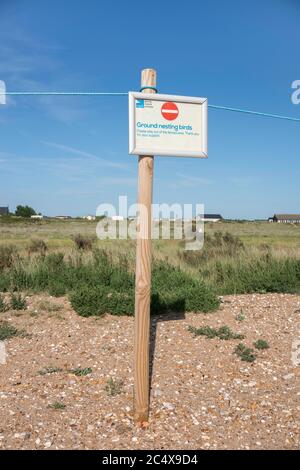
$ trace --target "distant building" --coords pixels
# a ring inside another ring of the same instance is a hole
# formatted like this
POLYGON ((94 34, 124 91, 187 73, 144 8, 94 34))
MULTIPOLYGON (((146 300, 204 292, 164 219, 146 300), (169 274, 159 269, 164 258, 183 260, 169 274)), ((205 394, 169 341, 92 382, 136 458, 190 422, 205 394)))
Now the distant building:
POLYGON ((39 220, 43 219, 43 215, 41 214, 34 214, 36 215, 31 215, 31 219, 35 219, 39 220))
POLYGON ((90 215, 86 215, 88 216, 83 216, 83 219, 90 221, 92 221, 96 220, 96 216, 90 215))
POLYGON ((300 223, 300 214, 274 214, 274 216, 273 217, 268 219, 269 222, 284 223, 293 223, 297 224, 300 223))
POLYGON ((9 207, 3 206, 4 207, 0 207, 0 216, 5 215, 9 215, 9 207))
POLYGON ((119 215, 114 215, 116 216, 112 216, 112 220, 115 221, 123 221, 124 219, 124 217, 119 215))
POLYGON ((199 219, 204 222, 217 222, 223 219, 223 217, 219 214, 204 214, 203 216, 199 216, 199 219))
POLYGON ((70 219, 73 217, 66 215, 59 215, 57 216, 56 216, 53 218, 63 220, 70 219))

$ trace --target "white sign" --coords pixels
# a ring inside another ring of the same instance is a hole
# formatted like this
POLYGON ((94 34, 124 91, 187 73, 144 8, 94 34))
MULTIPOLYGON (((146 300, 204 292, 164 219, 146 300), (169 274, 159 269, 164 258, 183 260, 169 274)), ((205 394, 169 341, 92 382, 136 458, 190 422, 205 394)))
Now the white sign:
POLYGON ((129 92, 129 153, 139 155, 157 155, 207 158, 207 99, 182 96, 129 92))

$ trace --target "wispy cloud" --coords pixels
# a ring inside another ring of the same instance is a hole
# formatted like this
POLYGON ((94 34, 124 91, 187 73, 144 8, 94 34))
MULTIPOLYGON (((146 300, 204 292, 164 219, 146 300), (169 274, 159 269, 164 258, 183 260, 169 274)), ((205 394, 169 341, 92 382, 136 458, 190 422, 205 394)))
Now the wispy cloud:
POLYGON ((238 188, 245 188, 251 186, 252 186, 258 183, 258 178, 254 177, 237 176, 237 177, 228 178, 228 181, 238 188))
POLYGON ((105 178, 100 178, 98 181, 102 184, 100 185, 111 186, 135 186, 137 185, 137 181, 136 178, 119 178, 107 177, 105 178))
POLYGON ((186 188, 191 188, 200 186, 205 185, 209 185, 213 184, 213 180, 200 177, 197 177, 180 173, 176 173, 176 179, 172 182, 168 184, 169 188, 173 189, 186 188))
MULTIPOLYGON (((0 31, 0 78, 6 82, 7 87, 7 91, 54 91, 64 89, 65 84, 73 83, 80 84, 82 78, 70 74, 66 69, 63 62, 58 59, 57 51, 65 49, 56 44, 45 44, 40 38, 36 38, 20 30, 11 26, 3 24, 3 20, 1 18, 0 31), (42 81, 40 77, 43 73, 45 77, 42 81)), ((88 111, 88 103, 76 100, 74 97, 64 97, 38 96, 30 99, 30 106, 42 110, 57 121, 67 124, 83 119, 86 115, 88 111)), ((14 105, 15 101, 9 95, 7 98, 7 106, 14 105)), ((17 103, 28 103, 28 99, 19 97, 17 103)))
POLYGON ((46 142, 42 142, 47 145, 60 150, 64 152, 95 160, 98 162, 103 164, 103 166, 114 168, 123 169, 127 169, 128 165, 108 160, 86 151, 72 147, 52 142, 50 142, 44 141, 46 142))

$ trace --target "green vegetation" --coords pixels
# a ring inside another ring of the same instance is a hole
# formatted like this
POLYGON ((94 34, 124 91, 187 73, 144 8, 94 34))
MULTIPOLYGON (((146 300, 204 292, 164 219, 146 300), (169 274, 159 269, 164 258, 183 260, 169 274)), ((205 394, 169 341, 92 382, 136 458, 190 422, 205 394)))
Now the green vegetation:
POLYGON ((88 375, 92 373, 92 369, 90 368, 78 368, 70 370, 70 372, 77 376, 84 376, 88 375))
POLYGON ((5 312, 8 308, 8 307, 4 299, 4 296, 0 294, 0 313, 1 313, 5 312))
POLYGON ((9 303, 5 301, 4 296, 0 294, 0 312, 4 312, 10 309, 17 310, 24 310, 27 308, 27 304, 26 300, 21 294, 17 293, 11 293, 9 303))
POLYGON ((237 356, 243 361, 250 362, 254 362, 256 358, 256 356, 253 349, 249 348, 242 343, 239 343, 236 347, 234 351, 237 356))
POLYGON ((75 236, 74 241, 77 248, 77 249, 82 250, 91 250, 92 248, 92 239, 90 238, 84 237, 80 234, 79 234, 75 236))
POLYGON ((21 333, 20 332, 18 329, 6 322, 0 322, 0 341, 1 341, 12 338, 12 337, 17 336, 21 333))
POLYGON ((45 256, 48 249, 47 244, 41 239, 32 239, 28 247, 28 254, 29 256, 34 253, 36 253, 41 256, 45 256))
POLYGON ((233 235, 227 231, 224 235, 219 231, 217 231, 211 235, 209 234, 205 234, 205 237, 203 249, 199 251, 195 250, 179 251, 178 255, 187 263, 195 267, 200 267, 203 265, 203 261, 215 259, 219 259, 221 257, 229 256, 229 257, 238 255, 245 249, 242 241, 237 237, 233 235))
POLYGON ((123 380, 110 378, 107 381, 105 388, 105 390, 109 396, 115 396, 121 393, 123 388, 124 383, 123 380))
POLYGON ((10 304, 10 308, 14 310, 26 310, 27 306, 27 304, 26 300, 21 294, 17 293, 18 294, 12 293, 11 295, 10 304))
POLYGON ((0 247, 0 274, 5 268, 9 268, 13 265, 14 259, 13 255, 14 251, 13 247, 9 245, 3 245, 1 246, 0 247))
POLYGON ((35 210, 31 207, 27 205, 26 206, 18 205, 16 208, 15 215, 19 217, 29 218, 33 215, 37 215, 36 214, 35 210))
POLYGON ((272 292, 294 293, 300 291, 300 260, 295 258, 277 259, 271 256, 263 256, 259 258, 222 260, 216 262, 211 266, 210 275, 210 281, 216 288, 218 292, 223 295, 230 294, 237 294, 257 292, 261 293, 272 292))
POLYGON ((235 333, 226 325, 223 326, 217 329, 213 328, 209 326, 198 328, 190 326, 188 327, 188 331, 189 331, 195 335, 193 336, 206 336, 206 338, 212 339, 216 337, 217 337, 222 340, 240 339, 244 339, 244 335, 235 333))
POLYGON ((242 309, 241 309, 240 313, 236 315, 236 319, 239 323, 240 322, 244 321, 246 317, 242 309))
MULTIPOLYGON (((118 315, 132 315, 134 311, 134 288, 135 242, 131 240, 95 240, 96 222, 77 219, 65 221, 45 219, 36 220, 13 217, 0 217, 0 292, 45 292, 56 297, 68 295, 74 309, 82 316, 110 314, 118 315), (74 233, 82 234, 74 237, 74 233), (28 246, 28 238, 32 240, 28 246)), ((266 222, 225 222, 205 224, 205 244, 201 251, 184 251, 184 241, 172 240, 153 240, 153 261, 151 303, 152 314, 171 311, 182 312, 186 311, 205 312, 216 310, 219 305, 218 295, 260 292, 300 292, 300 227, 282 224, 270 224, 266 222)), ((236 316, 236 321, 243 321, 245 317, 242 312, 236 316)))
POLYGON ((268 342, 262 339, 259 339, 252 344, 254 345, 256 349, 260 350, 269 349, 270 346, 269 346, 268 342))
POLYGON ((60 402, 56 401, 54 403, 49 405, 48 407, 53 409, 56 410, 62 410, 66 408, 66 405, 60 402))
POLYGON ((57 367, 45 367, 47 368, 38 371, 38 375, 43 375, 41 376, 49 374, 57 373, 62 371, 62 369, 57 367))

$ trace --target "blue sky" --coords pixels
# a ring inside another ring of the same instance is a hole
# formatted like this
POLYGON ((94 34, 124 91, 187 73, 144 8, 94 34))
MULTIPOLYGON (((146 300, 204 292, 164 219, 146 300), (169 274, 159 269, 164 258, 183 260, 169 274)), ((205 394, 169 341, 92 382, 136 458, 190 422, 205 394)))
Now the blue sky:
MULTIPOLYGON (((149 3, 117 1, 79 0, 0 0, 0 79, 6 81, 7 91, 89 91, 122 92, 139 89, 141 68, 152 67, 157 68, 159 92, 165 93, 208 97, 209 103, 300 117, 300 106, 291 103, 291 83, 299 78, 300 4, 299 0, 205 1, 196 0, 164 2, 153 0, 149 3)), ((116 204, 119 195, 127 195, 130 204, 136 202, 137 172, 137 158, 128 154, 128 106, 126 97, 10 97, 7 105, 0 106, 0 205, 9 204, 11 211, 18 204, 28 204, 45 214, 54 215, 60 213, 79 215, 95 212, 98 204, 110 202, 116 204)), ((154 203, 204 203, 206 212, 217 212, 229 218, 266 218, 276 212, 300 212, 300 178, 299 151, 300 123, 244 115, 210 109, 209 114, 209 156, 208 160, 161 157, 155 159, 154 182, 154 203)))

